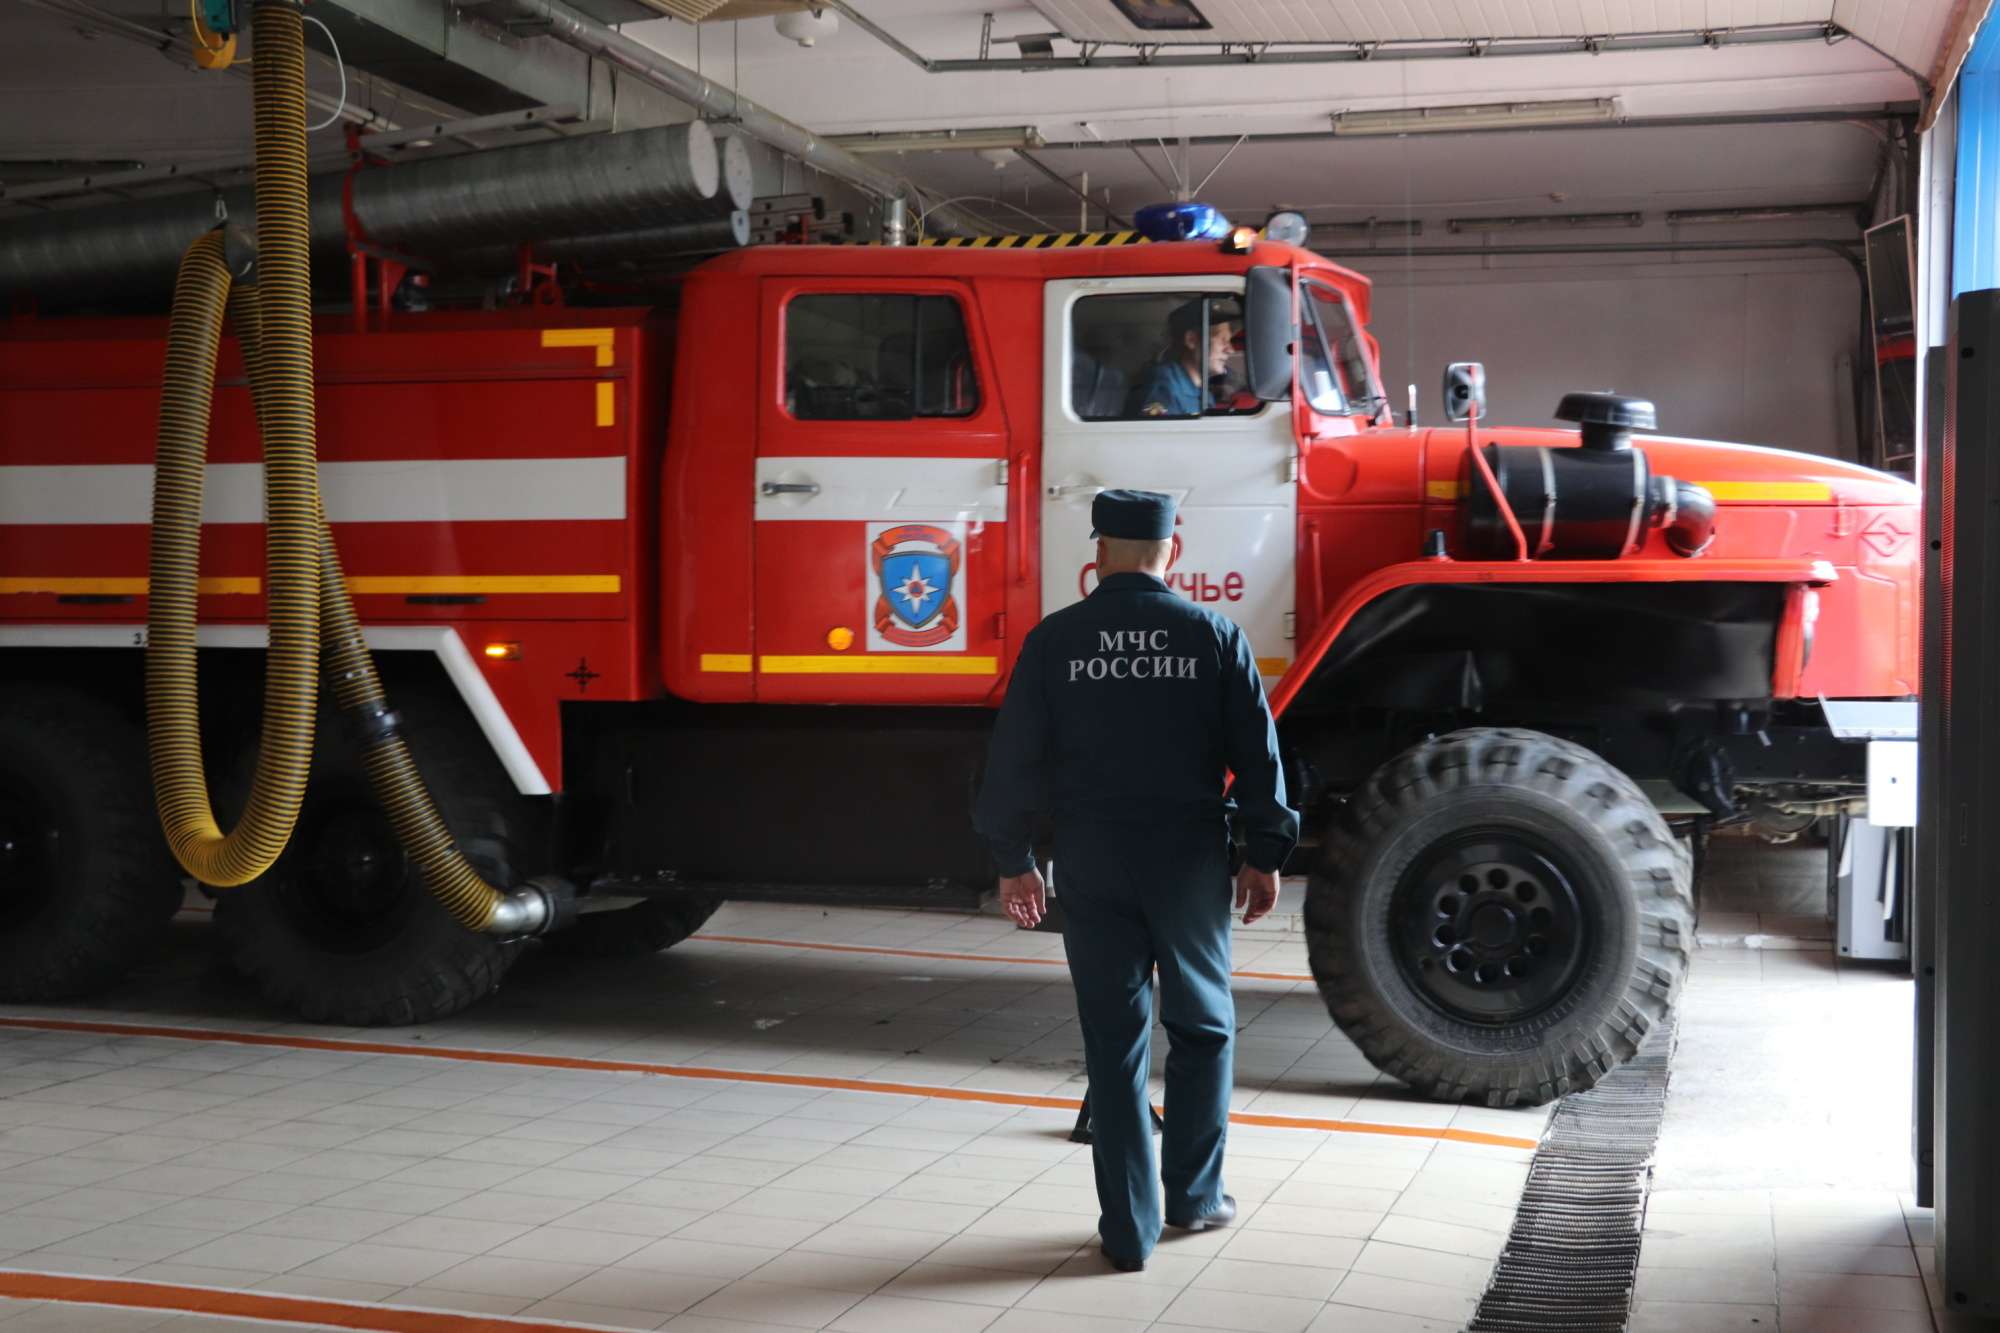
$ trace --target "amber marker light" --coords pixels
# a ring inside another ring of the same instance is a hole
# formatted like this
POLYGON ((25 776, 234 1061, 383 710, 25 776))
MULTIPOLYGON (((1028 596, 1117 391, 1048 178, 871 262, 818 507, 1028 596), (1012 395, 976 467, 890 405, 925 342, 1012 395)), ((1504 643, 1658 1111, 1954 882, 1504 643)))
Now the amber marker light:
POLYGON ((851 647, 854 641, 854 633, 850 628, 843 626, 838 626, 829 630, 826 636, 827 645, 837 651, 844 651, 851 647))
POLYGON ((1245 226, 1239 226, 1232 229, 1228 237, 1223 243, 1223 252, 1233 254, 1247 254, 1251 252, 1258 238, 1257 228, 1245 226))
POLYGON ((482 650, 485 657, 491 660, 515 660, 521 657, 521 645, 517 642, 492 642, 484 645, 482 650))

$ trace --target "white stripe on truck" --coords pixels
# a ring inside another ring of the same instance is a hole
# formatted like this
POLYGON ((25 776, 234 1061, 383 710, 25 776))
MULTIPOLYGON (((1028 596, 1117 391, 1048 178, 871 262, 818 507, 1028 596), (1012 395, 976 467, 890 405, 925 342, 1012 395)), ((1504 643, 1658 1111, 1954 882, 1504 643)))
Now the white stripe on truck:
MULTIPOLYGON (((547 520, 623 520, 626 516, 626 458, 619 456, 570 458, 321 462, 322 491, 329 517, 334 522, 433 522, 547 520)), ((0 466, 0 525, 148 524, 151 517, 153 466, 137 465, 0 466)), ((263 467, 259 464, 210 464, 206 470, 203 517, 204 523, 261 523, 263 519, 263 467)))

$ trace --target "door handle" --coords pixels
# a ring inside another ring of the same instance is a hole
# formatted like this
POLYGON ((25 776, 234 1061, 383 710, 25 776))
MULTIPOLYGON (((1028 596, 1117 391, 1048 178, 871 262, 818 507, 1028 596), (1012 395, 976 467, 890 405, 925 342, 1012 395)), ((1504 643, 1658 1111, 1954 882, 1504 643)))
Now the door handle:
POLYGON ((766 481, 761 484, 761 493, 767 497, 788 494, 798 494, 817 497, 821 492, 821 486, 815 482, 782 482, 766 481))
POLYGON ((1086 484, 1050 485, 1047 489, 1047 495, 1051 498, 1062 498, 1072 495, 1087 492, 1094 495, 1103 491, 1105 487, 1094 484, 1086 484))
MULTIPOLYGON (((1014 547, 1015 559, 1015 583, 1025 585, 1028 580, 1029 567, 1027 535, 1030 487, 1030 455, 1023 451, 1014 460, 1007 494, 1008 536, 1014 547)), ((1003 471, 1007 468, 1007 460, 1002 460, 1003 471)))

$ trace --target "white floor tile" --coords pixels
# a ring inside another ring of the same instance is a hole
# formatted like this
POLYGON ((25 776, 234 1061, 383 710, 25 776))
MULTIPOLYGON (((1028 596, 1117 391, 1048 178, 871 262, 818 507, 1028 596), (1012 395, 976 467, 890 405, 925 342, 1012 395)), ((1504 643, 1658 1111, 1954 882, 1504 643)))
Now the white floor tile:
POLYGON ((1162 1323, 1210 1329, 1241 1330, 1245 1333, 1302 1333, 1325 1307, 1322 1300, 1209 1289, 1197 1287, 1182 1291, 1159 1317, 1162 1323))
POLYGON ((864 1298, 856 1293, 817 1288, 741 1280, 730 1284, 696 1304, 688 1313, 726 1319, 738 1318, 776 1324, 784 1327, 820 1328, 835 1320, 864 1298))

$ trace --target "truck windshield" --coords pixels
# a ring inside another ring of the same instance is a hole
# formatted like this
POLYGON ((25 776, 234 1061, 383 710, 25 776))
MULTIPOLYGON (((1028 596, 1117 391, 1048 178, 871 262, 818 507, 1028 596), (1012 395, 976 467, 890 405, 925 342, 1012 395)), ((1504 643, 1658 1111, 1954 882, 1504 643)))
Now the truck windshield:
POLYGON ((1302 287, 1306 328, 1304 336, 1305 352, 1302 368, 1305 395, 1315 410, 1332 415, 1364 411, 1372 414, 1383 400, 1374 385, 1365 349, 1344 299, 1336 290, 1309 281, 1302 287))

